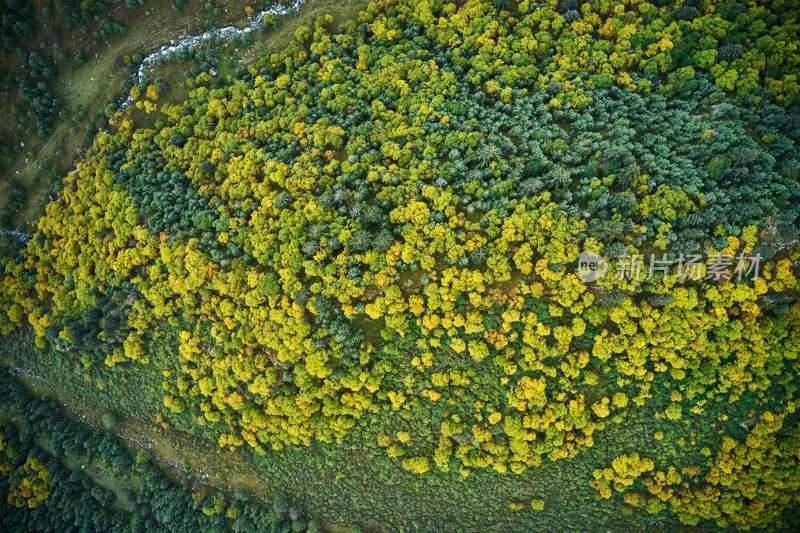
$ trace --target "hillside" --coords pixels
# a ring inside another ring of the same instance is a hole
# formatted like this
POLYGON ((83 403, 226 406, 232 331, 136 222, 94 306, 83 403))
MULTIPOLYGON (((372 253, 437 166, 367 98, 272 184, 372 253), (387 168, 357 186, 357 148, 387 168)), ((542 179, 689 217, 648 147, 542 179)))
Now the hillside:
POLYGON ((240 62, 226 68, 193 51, 201 67, 182 73, 185 82, 149 77, 129 90, 134 103, 111 116, 23 244, 8 238, 1 261, 0 327, 4 365, 31 370, 94 419, 109 412, 174 455, 181 446, 214 451, 186 455, 187 466, 221 477, 224 484, 291 505, 336 528, 382 531, 509 531, 792 530, 800 497, 800 440, 796 410, 800 343, 800 196, 798 2, 664 1, 457 2, 384 0, 348 18, 307 5, 280 49, 266 53, 247 42, 232 43, 240 62))

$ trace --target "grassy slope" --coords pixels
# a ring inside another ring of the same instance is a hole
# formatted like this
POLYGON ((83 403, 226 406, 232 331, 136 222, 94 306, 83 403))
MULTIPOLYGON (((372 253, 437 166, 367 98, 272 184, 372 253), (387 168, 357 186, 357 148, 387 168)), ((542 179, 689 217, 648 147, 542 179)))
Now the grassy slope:
MULTIPOLYGON (((360 524, 373 531, 406 531, 417 530, 457 531, 592 530, 596 527, 617 530, 648 527, 619 515, 619 502, 612 500, 598 501, 588 483, 594 468, 606 465, 623 450, 652 449, 655 455, 669 457, 689 450, 675 450, 672 444, 655 441, 652 411, 631 414, 624 428, 612 428, 597 435, 595 447, 586 449, 575 459, 545 462, 539 469, 529 469, 521 475, 475 469, 466 480, 455 470, 444 473, 435 469, 422 476, 403 471, 399 459, 393 459, 374 446, 378 433, 394 433, 398 419, 384 412, 366 414, 341 443, 314 443, 309 447, 293 447, 256 457, 245 447, 235 451, 221 450, 214 441, 192 432, 193 426, 177 419, 174 427, 163 428, 154 420, 161 403, 160 378, 154 365, 133 364, 113 369, 114 379, 105 382, 102 389, 85 378, 83 371, 66 366, 58 353, 32 355, 35 350, 22 332, 0 350, 0 362, 31 368, 56 386, 57 395, 69 408, 85 414, 87 420, 98 424, 103 413, 111 411, 118 415, 120 434, 153 443, 156 456, 185 465, 196 479, 269 497, 284 492, 291 503, 333 523, 360 524), (534 511, 529 507, 532 499, 545 499, 545 511, 534 511), (513 512, 508 505, 519 502, 526 507, 513 512)), ((413 438, 425 439, 427 435, 412 430, 413 438)), ((23 378, 35 387, 37 381, 23 378)))

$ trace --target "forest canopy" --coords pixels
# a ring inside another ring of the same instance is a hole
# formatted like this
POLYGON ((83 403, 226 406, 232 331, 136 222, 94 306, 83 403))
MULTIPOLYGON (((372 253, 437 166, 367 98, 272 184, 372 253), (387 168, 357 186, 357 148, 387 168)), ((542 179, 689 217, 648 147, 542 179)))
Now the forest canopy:
MULTIPOLYGON (((372 442, 406 471, 429 476, 490 470, 511 476, 529 474, 546 462, 577 461, 602 436, 648 416, 655 424, 636 452, 621 449, 576 480, 644 522, 743 528, 776 527, 800 498, 797 398, 800 309, 797 286, 800 227, 798 2, 552 0, 541 2, 392 0, 376 3, 336 29, 322 14, 281 52, 261 58, 220 85, 205 71, 187 81, 193 89, 184 104, 160 103, 156 86, 132 92, 138 107, 155 116, 155 127, 137 127, 129 111, 118 113, 48 207, 27 247, 1 263, 0 331, 30 326, 40 350, 53 350, 91 377, 103 366, 118 372, 140 364, 163 376, 163 413, 191 419, 197 431, 230 448, 247 447, 261 457, 292 446, 342 442, 352 428, 375 416, 387 416, 397 424, 372 442), (646 278, 613 273, 589 283, 578 274, 579 256, 587 250, 614 265, 630 257, 660 257, 672 265, 646 278), (152 344, 168 334, 175 344, 168 361, 152 355, 152 344), (731 275, 714 275, 705 258, 728 258, 731 275), (676 263, 702 256, 696 276, 687 276, 676 263)), ((524 506, 534 514, 546 505, 538 499, 524 506)))

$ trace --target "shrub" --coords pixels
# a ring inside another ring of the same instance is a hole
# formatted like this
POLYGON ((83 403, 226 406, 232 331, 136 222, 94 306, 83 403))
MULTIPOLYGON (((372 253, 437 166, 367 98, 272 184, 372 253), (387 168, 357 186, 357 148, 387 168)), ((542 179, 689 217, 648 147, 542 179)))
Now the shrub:
POLYGON ((103 424, 106 429, 110 429, 114 428, 117 424, 117 420, 115 416, 111 413, 104 413, 101 418, 103 424))

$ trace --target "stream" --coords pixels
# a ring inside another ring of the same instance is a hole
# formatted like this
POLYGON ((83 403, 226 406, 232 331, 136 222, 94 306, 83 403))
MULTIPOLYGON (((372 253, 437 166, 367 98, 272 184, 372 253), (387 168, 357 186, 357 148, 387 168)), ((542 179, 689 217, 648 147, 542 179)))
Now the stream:
MULTIPOLYGON (((215 37, 230 38, 234 36, 247 34, 261 27, 265 16, 270 14, 278 16, 283 16, 290 12, 297 12, 306 0, 295 0, 291 5, 275 5, 262 11, 255 16, 248 26, 241 29, 231 26, 209 30, 201 34, 185 37, 176 43, 164 47, 144 58, 139 67, 137 78, 137 84, 144 82, 146 70, 155 62, 166 57, 171 53, 179 51, 215 37)), ((129 95, 117 111, 122 111, 134 101, 129 95)))
POLYGON ((0 230, 0 235, 3 235, 18 238, 23 244, 27 246, 28 242, 28 235, 22 232, 13 230, 0 230))

